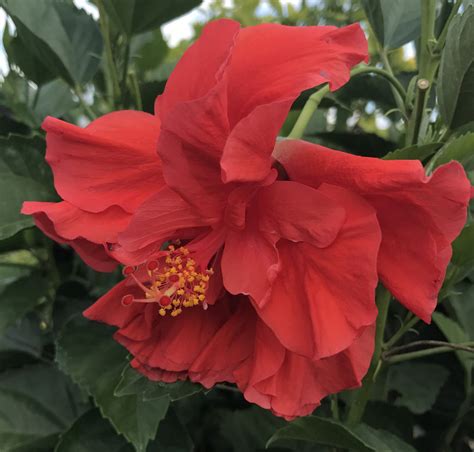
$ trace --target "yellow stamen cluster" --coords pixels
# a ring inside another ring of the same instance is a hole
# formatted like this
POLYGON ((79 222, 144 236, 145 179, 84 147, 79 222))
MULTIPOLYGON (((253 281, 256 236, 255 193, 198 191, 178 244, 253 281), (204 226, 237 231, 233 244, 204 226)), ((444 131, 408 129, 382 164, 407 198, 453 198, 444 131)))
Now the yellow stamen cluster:
POLYGON ((195 260, 190 257, 190 253, 188 249, 180 246, 177 250, 174 245, 169 245, 167 255, 154 265, 148 265, 147 269, 150 282, 150 287, 146 294, 147 299, 156 299, 160 305, 159 314, 164 317, 168 312, 173 317, 177 316, 181 313, 183 308, 193 307, 201 304, 205 310, 207 308, 206 297, 206 293, 210 277, 213 273, 213 269, 207 269, 203 272, 198 268, 195 260))

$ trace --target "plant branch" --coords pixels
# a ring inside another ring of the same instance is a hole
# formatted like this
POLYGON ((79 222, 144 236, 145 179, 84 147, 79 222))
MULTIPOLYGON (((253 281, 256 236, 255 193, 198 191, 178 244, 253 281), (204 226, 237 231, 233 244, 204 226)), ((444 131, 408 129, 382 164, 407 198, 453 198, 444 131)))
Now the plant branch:
POLYGON ((441 32, 438 38, 437 44, 435 48, 435 51, 440 54, 444 47, 446 39, 449 26, 452 20, 457 13, 462 3, 462 0, 456 0, 455 4, 453 6, 441 32))
POLYGON ((387 357, 385 359, 383 355, 384 362, 392 364, 420 358, 437 354, 456 351, 462 350, 463 351, 474 353, 474 348, 470 348, 469 345, 474 345, 473 341, 468 343, 458 344, 451 344, 443 346, 420 350, 418 351, 405 353, 387 357))
POLYGON ((106 14, 103 0, 98 0, 96 2, 99 12, 99 23, 104 42, 104 48, 107 62, 106 67, 107 79, 109 84, 109 88, 114 108, 117 100, 120 96, 120 88, 117 70, 114 62, 112 46, 110 37, 110 33, 107 15, 106 14))
MULTIPOLYGON (((314 113, 322 100, 330 91, 329 85, 326 84, 321 88, 309 97, 300 114, 293 128, 288 136, 291 139, 298 139, 302 137, 307 126, 314 113)), ((390 73, 383 69, 371 66, 360 66, 355 68, 351 72, 351 77, 353 77, 361 74, 372 73, 380 76, 386 79, 393 87, 398 94, 403 99, 407 98, 405 90, 399 81, 390 73)))
POLYGON ((462 344, 450 343, 445 341, 429 340, 421 340, 419 341, 415 341, 411 343, 402 346, 394 347, 387 351, 382 354, 386 357, 397 354, 402 351, 421 346, 438 346, 452 348, 450 349, 470 352, 474 352, 474 348, 471 347, 474 346, 474 342, 460 343, 462 344))
POLYGON ((391 296, 390 292, 384 288, 380 288, 377 295, 377 304, 379 311, 377 318, 376 325, 375 347, 370 368, 365 378, 364 378, 362 387, 356 392, 349 412, 347 421, 351 425, 357 424, 362 419, 377 372, 380 366, 380 362, 382 355, 382 346, 385 328, 391 296))

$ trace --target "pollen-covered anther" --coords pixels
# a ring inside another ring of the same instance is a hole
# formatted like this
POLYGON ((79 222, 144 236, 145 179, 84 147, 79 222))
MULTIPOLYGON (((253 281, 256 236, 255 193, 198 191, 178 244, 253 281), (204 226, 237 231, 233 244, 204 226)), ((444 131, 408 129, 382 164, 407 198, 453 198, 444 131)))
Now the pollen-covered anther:
POLYGON ((208 288, 210 277, 213 273, 212 269, 201 270, 187 248, 170 245, 165 255, 147 262, 144 266, 146 271, 139 271, 134 267, 128 266, 123 269, 123 275, 133 281, 143 292, 143 297, 138 298, 130 294, 126 295, 122 298, 122 306, 130 306, 133 302, 142 303, 156 303, 158 307, 158 312, 161 317, 169 314, 173 317, 177 316, 186 308, 200 305, 207 310, 206 293, 208 288))

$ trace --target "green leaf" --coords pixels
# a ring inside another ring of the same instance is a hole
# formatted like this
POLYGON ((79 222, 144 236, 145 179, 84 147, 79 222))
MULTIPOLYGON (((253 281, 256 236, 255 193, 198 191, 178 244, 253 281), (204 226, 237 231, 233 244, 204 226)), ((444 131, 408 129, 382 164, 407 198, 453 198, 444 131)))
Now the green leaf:
POLYGON ((22 203, 27 200, 42 201, 53 199, 51 173, 44 160, 44 141, 38 137, 29 138, 13 135, 6 138, 0 138, 0 192, 9 194, 0 198, 0 240, 11 236, 23 229, 34 225, 31 217, 20 214, 22 203))
POLYGON ((359 424, 352 429, 358 436, 372 447, 372 450, 379 452, 416 452, 416 450, 410 445, 402 440, 397 436, 384 430, 376 429, 364 424, 359 424))
MULTIPOLYGON (((459 343, 468 342, 469 339, 466 333, 457 322, 452 319, 445 316, 445 315, 438 312, 434 312, 432 318, 434 322, 450 343, 459 343)), ((456 355, 467 372, 470 372, 472 367, 474 357, 470 353, 462 351, 456 351, 456 355)))
POLYGON ((20 36, 11 36, 9 33, 9 28, 7 25, 4 30, 3 41, 4 47, 7 54, 9 63, 17 65, 29 80, 31 80, 40 85, 49 81, 56 77, 54 74, 43 61, 36 56, 20 36))
POLYGON ((423 161, 434 153, 443 143, 430 143, 423 145, 417 145, 409 146, 404 148, 398 149, 387 154, 382 158, 385 160, 419 160, 423 161))
POLYGON ((362 0, 362 4, 368 19, 381 45, 386 48, 391 49, 397 48, 413 40, 416 40, 420 34, 421 13, 420 2, 411 0, 362 0))
POLYGON ((33 363, 41 356, 42 350, 42 341, 40 328, 38 319, 33 316, 27 316, 22 319, 15 325, 7 329, 4 334, 0 336, 0 372, 10 367, 19 367, 28 363, 33 363))
POLYGON ((48 282, 42 276, 37 273, 33 274, 22 278, 9 285, 0 295, 0 335, 4 334, 7 328, 30 311, 37 305, 44 300, 48 292, 48 282))
POLYGON ((95 74, 99 67, 103 44, 101 35, 98 27, 94 20, 83 11, 78 9, 71 3, 58 0, 1 0, 0 4, 12 18, 17 28, 17 34, 36 57, 42 61, 50 70, 54 70, 56 75, 60 76, 72 85, 88 82, 95 74))
POLYGON ((151 401, 143 401, 138 395, 131 395, 120 397, 114 396, 114 389, 120 380, 123 367, 126 361, 127 351, 112 339, 113 329, 94 323, 88 322, 81 318, 75 318, 65 326, 57 341, 57 359, 59 366, 93 397, 103 416, 110 420, 117 432, 123 434, 128 441, 132 443, 138 452, 144 451, 147 445, 155 436, 160 422, 166 414, 169 404, 169 397, 164 397, 151 401))
POLYGON ((267 447, 280 440, 296 440, 309 441, 318 444, 337 447, 344 448, 360 452, 374 452, 375 450, 366 442, 354 434, 349 428, 342 424, 333 420, 314 416, 309 416, 297 419, 279 430, 268 440, 267 447))
POLYGON ((48 450, 53 446, 58 435, 69 427, 75 419, 84 409, 84 404, 76 387, 60 372, 51 366, 39 365, 33 365, 5 372, 0 375, 0 442, 2 452, 19 451, 38 452, 49 445, 48 450))
POLYGON ((169 50, 167 43, 164 39, 160 29, 158 29, 153 31, 147 32, 133 37, 131 41, 131 57, 133 60, 136 68, 143 73, 157 68, 164 60, 169 50))
POLYGON ((108 14, 116 26, 123 32, 130 36, 130 35, 158 28, 163 24, 173 19, 186 13, 201 4, 202 0, 161 0, 158 2, 154 2, 147 0, 105 0, 104 5, 108 14))
POLYGON ((422 414, 428 411, 433 406, 440 391, 449 376, 449 371, 445 368, 439 365, 428 363, 404 363, 392 366, 389 369, 387 384, 387 389, 396 391, 399 395, 395 401, 395 405, 407 407, 412 412, 416 414, 422 414))
POLYGON ((447 35, 445 47, 442 54, 437 85, 437 93, 441 115, 449 127, 453 129, 468 123, 474 120, 474 6, 468 6, 462 15, 456 15, 451 22, 447 35))
POLYGON ((69 112, 76 106, 76 102, 73 100, 71 91, 66 83, 60 79, 56 79, 45 84, 38 88, 36 99, 32 111, 36 120, 36 125, 37 127, 42 123, 46 116, 51 116, 60 117, 69 112))
POLYGON ((452 267, 449 272, 449 282, 455 283, 466 277, 470 272, 474 270, 474 222, 465 226, 461 233, 452 244, 453 252, 451 261, 452 267))
POLYGON ((69 430, 62 435, 60 440, 55 449, 55 452, 130 452, 134 449, 126 442, 124 438, 118 435, 107 420, 103 419, 96 408, 87 412, 82 416, 71 426, 69 430))
POLYGON ((449 298, 449 301, 455 312, 457 320, 467 335, 470 341, 474 341, 474 284, 463 283, 458 287, 459 292, 451 294, 449 298))
POLYGON ((468 133, 458 137, 444 145, 435 155, 428 165, 428 170, 430 171, 439 166, 454 160, 459 161, 467 171, 474 170, 474 133, 468 133))
POLYGON ((119 397, 130 395, 141 395, 142 399, 146 401, 158 399, 166 396, 172 401, 179 400, 190 396, 202 391, 203 387, 199 384, 193 383, 187 380, 183 381, 178 381, 174 383, 169 383, 155 382, 151 381, 141 374, 134 370, 131 366, 127 364, 122 373, 121 378, 115 390, 114 394, 119 397))

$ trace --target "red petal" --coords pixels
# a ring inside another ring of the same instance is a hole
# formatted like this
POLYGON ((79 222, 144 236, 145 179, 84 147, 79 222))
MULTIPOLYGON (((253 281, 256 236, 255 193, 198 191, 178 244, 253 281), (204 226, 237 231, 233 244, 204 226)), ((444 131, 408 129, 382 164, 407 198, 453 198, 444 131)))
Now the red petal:
POLYGON ((269 329, 259 322, 257 329, 254 354, 236 374, 237 384, 247 400, 269 409, 275 414, 290 420, 298 416, 304 416, 310 414, 320 403, 321 399, 330 394, 357 387, 361 385, 361 380, 368 370, 373 352, 375 327, 371 326, 364 329, 360 337, 353 342, 349 348, 336 355, 320 360, 314 361, 285 350, 269 329))
POLYGON ((135 213, 128 227, 123 233, 119 234, 119 242, 126 251, 136 251, 155 243, 159 246, 165 241, 169 240, 177 230, 205 226, 209 224, 209 219, 202 218, 200 214, 188 204, 176 193, 167 187, 165 187, 142 204, 135 213))
POLYGON ((327 196, 333 198, 336 205, 341 205, 346 209, 347 215, 345 222, 336 240, 328 246, 320 248, 306 243, 294 243, 283 240, 278 243, 281 269, 273 284, 271 295, 265 305, 260 307, 256 306, 257 312, 287 349, 310 358, 317 359, 335 354, 348 347, 359 334, 362 328, 373 323, 377 313, 374 297, 374 293, 377 282, 377 257, 380 241, 380 232, 374 210, 360 197, 338 187, 324 186, 319 189, 327 196))
POLYGON ((159 158, 155 155, 160 126, 158 119, 154 116, 139 111, 121 111, 108 114, 94 121, 84 129, 50 117, 44 121, 43 128, 47 133, 47 149, 46 158, 54 173, 56 189, 62 198, 80 208, 92 212, 99 212, 114 205, 119 206, 127 212, 133 212, 140 203, 164 185, 159 158))
POLYGON ((117 241, 117 234, 125 229, 129 222, 131 215, 127 213, 117 206, 113 206, 99 213, 91 213, 80 209, 67 202, 63 201, 58 203, 42 202, 24 202, 21 213, 26 214, 33 215, 35 218, 42 215, 46 216, 52 223, 57 234, 64 240, 74 240, 81 237, 91 242, 99 244, 108 242, 113 243, 117 241))
POLYGON ((279 270, 279 259, 275 243, 278 237, 260 232, 255 225, 249 225, 242 231, 231 231, 227 234, 221 263, 224 286, 231 294, 250 294, 260 304, 264 304, 269 295, 271 285, 279 270))
POLYGON ((185 52, 167 81, 166 88, 162 96, 158 97, 155 106, 156 114, 162 118, 179 103, 191 101, 202 97, 211 90, 222 77, 224 68, 228 63, 234 44, 235 37, 239 30, 240 26, 237 22, 226 19, 211 22, 205 26, 199 39, 185 52))
POLYGON ((437 169, 431 177, 427 177, 420 161, 389 161, 355 156, 300 141, 285 141, 277 145, 276 158, 283 164, 291 179, 316 187, 323 183, 339 185, 360 193, 375 207, 382 231, 382 242, 380 250, 378 268, 382 281, 398 300, 427 323, 436 305, 437 295, 442 284, 451 251, 450 245, 465 224, 471 186, 460 163, 452 162, 437 169))
POLYGON ((47 236, 53 240, 61 244, 68 244, 75 250, 85 263, 97 271, 104 272, 111 272, 117 267, 117 261, 111 257, 102 244, 93 243, 83 238, 79 237, 73 240, 67 240, 56 231, 54 223, 50 220, 48 216, 40 210, 34 213, 39 204, 50 204, 48 203, 25 202, 21 213, 29 214, 33 214, 36 226, 47 236))
POLYGON ((263 179, 270 168, 271 158, 276 136, 284 121, 291 104, 301 92, 328 81, 333 91, 349 81, 350 68, 367 58, 367 42, 363 32, 357 23, 340 29, 333 27, 291 27, 274 24, 264 24, 243 29, 239 33, 228 71, 228 105, 230 125, 233 130, 223 155, 222 166, 225 182, 236 180, 246 181, 263 179))
POLYGON ((258 193, 257 197, 259 217, 259 229, 264 231, 295 242, 308 242, 320 247, 325 247, 334 241, 345 220, 345 210, 323 193, 310 187, 295 182, 285 181, 278 181, 268 187, 262 188, 258 193))

